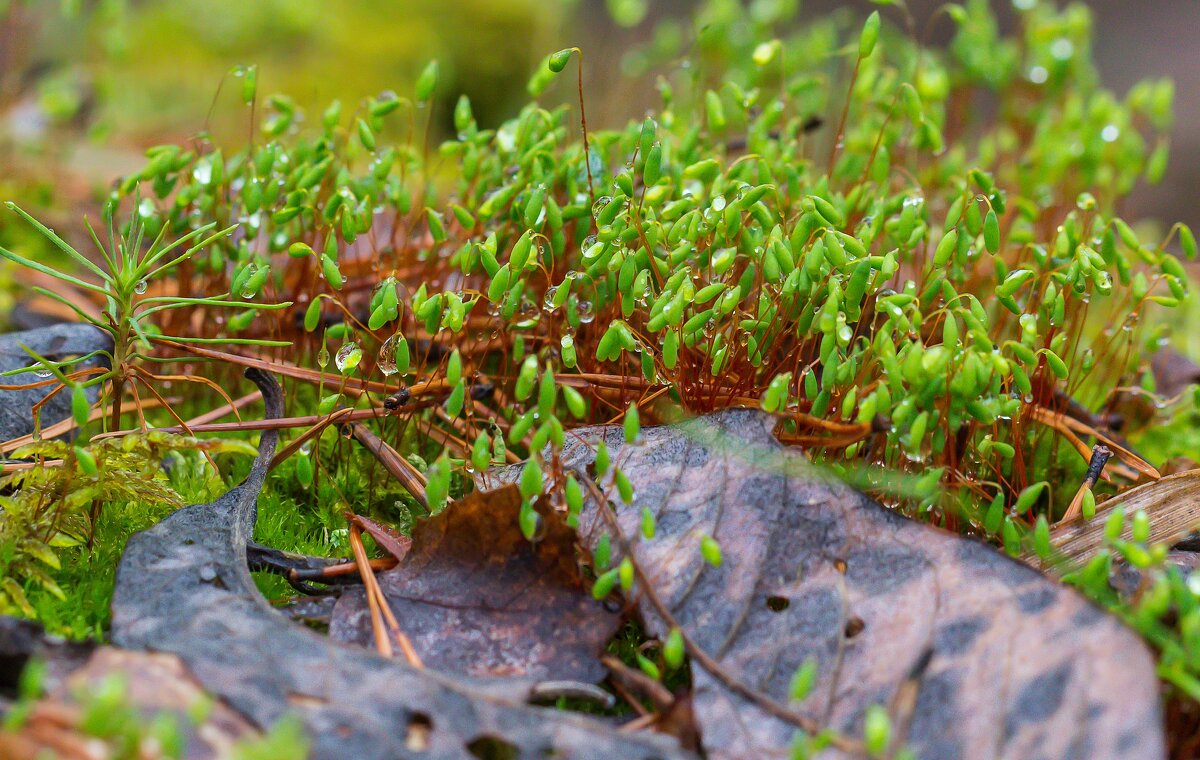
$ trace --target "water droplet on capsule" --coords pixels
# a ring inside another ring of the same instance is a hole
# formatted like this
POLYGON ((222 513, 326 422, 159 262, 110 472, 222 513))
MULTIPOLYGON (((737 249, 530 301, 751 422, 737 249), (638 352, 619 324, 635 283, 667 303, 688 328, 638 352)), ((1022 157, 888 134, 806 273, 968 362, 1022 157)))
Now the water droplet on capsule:
POLYGON ((339 372, 345 373, 352 370, 357 367, 362 358, 362 351, 360 347, 357 343, 351 342, 343 345, 338 351, 334 358, 335 365, 339 372))
POLYGON ((381 346, 376 360, 376 364, 379 369, 385 376, 389 377, 395 374, 398 370, 396 358, 396 347, 401 335, 397 334, 388 338, 381 346))
POLYGON ((597 198, 592 207, 592 213, 593 217, 598 216, 608 204, 613 200, 612 196, 605 195, 597 198))
POLYGON ((594 308, 592 302, 588 301, 578 301, 577 306, 579 320, 581 323, 586 324, 591 323, 595 318, 594 308))

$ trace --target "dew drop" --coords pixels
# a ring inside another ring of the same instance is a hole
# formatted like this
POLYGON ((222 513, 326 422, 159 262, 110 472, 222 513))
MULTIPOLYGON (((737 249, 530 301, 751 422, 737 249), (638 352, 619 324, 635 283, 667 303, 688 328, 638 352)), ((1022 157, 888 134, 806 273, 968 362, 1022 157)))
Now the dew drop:
POLYGON ((326 347, 323 345, 318 353, 316 358, 318 366, 323 369, 328 366, 329 360, 329 353, 326 347))
POLYGON ((396 347, 400 339, 400 335, 396 334, 388 338, 381 346, 377 357, 376 364, 379 369, 385 376, 389 377, 393 375, 398 371, 398 367, 396 359, 396 347))
POLYGON ((36 377, 45 379, 53 376, 53 372, 43 366, 37 366, 33 371, 36 377))
POLYGON ((193 172, 193 178, 198 182, 203 185, 209 184, 212 178, 212 166, 210 161, 203 161, 197 164, 193 172))
POLYGON ((726 206, 726 200, 724 196, 718 195, 712 199, 711 206, 714 211, 723 211, 726 206))
POLYGON ((345 373, 356 368, 362 359, 362 351, 360 346, 356 342, 351 342, 343 345, 338 351, 334 358, 335 365, 339 372, 345 373))
POLYGON ((594 308, 592 302, 588 301, 578 301, 577 306, 578 315, 580 323, 587 324, 593 322, 595 318, 594 308))
POLYGON ((1052 42, 1050 48, 1051 55, 1057 60, 1064 61, 1070 59, 1074 53, 1074 45, 1070 39, 1060 37, 1052 42))
POLYGON ((600 197, 593 203, 592 212, 593 217, 597 217, 609 203, 613 200, 612 196, 605 195, 600 197))
POLYGON ((134 287, 134 292, 138 294, 144 294, 148 288, 148 281, 144 279, 137 282, 134 287))
POLYGON ((545 293, 543 305, 546 312, 553 312, 555 309, 554 299, 557 293, 558 286, 549 286, 545 293))

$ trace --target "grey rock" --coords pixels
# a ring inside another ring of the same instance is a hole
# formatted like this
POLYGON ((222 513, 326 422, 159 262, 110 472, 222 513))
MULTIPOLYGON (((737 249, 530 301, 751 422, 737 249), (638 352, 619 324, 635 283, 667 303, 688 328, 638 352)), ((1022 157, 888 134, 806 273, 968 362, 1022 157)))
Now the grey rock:
MULTIPOLYGON (((112 347, 111 336, 90 324, 68 324, 64 323, 30 330, 0 335, 0 373, 32 365, 33 359, 21 348, 23 344, 47 359, 61 361, 73 356, 82 356, 98 351, 110 352, 112 347)), ((55 388, 54 384, 20 390, 0 390, 0 442, 28 435, 34 431, 33 407, 55 388)), ((40 425, 44 428, 71 415, 71 394, 59 391, 40 411, 40 425)), ((31 370, 0 378, 0 384, 11 386, 32 384, 46 380, 31 370)), ((82 363, 84 367, 108 366, 108 356, 97 356, 82 363)), ((86 390, 90 402, 95 403, 98 393, 98 385, 86 390)))

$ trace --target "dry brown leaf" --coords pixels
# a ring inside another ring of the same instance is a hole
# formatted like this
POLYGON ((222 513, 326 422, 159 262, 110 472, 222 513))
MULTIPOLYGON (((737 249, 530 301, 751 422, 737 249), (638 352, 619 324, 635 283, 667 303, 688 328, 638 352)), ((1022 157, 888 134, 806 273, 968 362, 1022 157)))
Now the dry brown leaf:
MULTIPOLYGON (((545 514, 546 534, 535 544, 525 540, 518 527, 520 497, 513 485, 489 492, 474 492, 437 515, 415 525, 409 557, 397 567, 377 576, 389 604, 428 669, 474 676, 520 676, 538 679, 564 679, 593 682, 603 677, 605 670, 597 658, 616 629, 620 618, 592 598, 581 581, 577 567, 574 534, 555 514, 545 514)), ((361 588, 345 592, 334 609, 329 633, 333 638, 369 647, 372 637, 368 606, 361 588)))
MULTIPOLYGON (((693 705, 708 758, 786 757, 796 729, 786 718, 790 679, 807 657, 816 658, 820 672, 809 698, 794 707, 808 722, 832 726, 850 737, 861 736, 864 711, 871 704, 893 705, 895 724, 922 760, 1164 757, 1165 750, 1154 661, 1147 647, 1133 632, 1077 594, 986 545, 899 516, 841 483, 821 477, 799 454, 783 449, 769 434, 775 419, 754 410, 731 410, 671 427, 644 429, 636 445, 625 444, 620 427, 599 427, 575 432, 561 458, 584 478, 597 440, 604 437, 615 461, 635 484, 635 505, 617 505, 614 517, 593 497, 581 517, 581 537, 591 548, 617 525, 650 584, 632 592, 650 633, 664 637, 675 620, 706 657, 693 655, 693 705), (706 533, 718 539, 724 559, 717 568, 702 561, 698 544, 706 533), (657 536, 649 541, 639 538, 642 506, 656 514, 657 536)), ((820 757, 855 757, 852 752, 832 748, 820 757)), ((519 467, 502 470, 501 479, 516 479, 519 467)))
POLYGON ((398 560, 403 561, 412 547, 412 539, 400 533, 392 527, 384 525, 365 516, 353 514, 349 517, 355 524, 368 534, 386 551, 398 560))

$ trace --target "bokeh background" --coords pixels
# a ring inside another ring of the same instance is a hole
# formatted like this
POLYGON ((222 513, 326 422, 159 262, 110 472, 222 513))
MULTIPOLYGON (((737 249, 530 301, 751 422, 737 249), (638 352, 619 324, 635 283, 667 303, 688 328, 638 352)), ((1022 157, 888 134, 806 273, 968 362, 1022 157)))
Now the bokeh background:
MULTIPOLYGON (((482 126, 493 126, 522 106, 528 75, 547 52, 574 44, 584 48, 588 117, 595 126, 611 126, 639 116, 654 101, 653 78, 642 73, 636 51, 650 42, 669 47, 687 38, 696 3, 688 0, 168 0, 0 0, 0 199, 17 199, 36 210, 65 216, 90 203, 113 178, 140 165, 145 147, 210 135, 215 143, 238 144, 250 133, 250 115, 241 104, 233 67, 257 65, 260 93, 286 92, 315 119, 334 97, 351 109, 363 97, 391 89, 405 94, 428 59, 437 58, 441 65, 441 104, 430 117, 435 128, 446 129, 456 93, 469 94, 482 126)), ((1200 3, 1195 0, 1091 0, 1096 56, 1105 84, 1121 95, 1140 78, 1170 77, 1177 92, 1170 167, 1162 183, 1135 192, 1125 216, 1200 224, 1200 56, 1194 52, 1194 33, 1200 26, 1200 3)), ((863 17, 875 7, 865 0, 845 3, 818 0, 727 0, 727 13, 754 14, 762 5, 800 2, 799 21, 829 12, 863 17)), ((942 0, 908 0, 919 33, 935 45, 952 32, 950 21, 936 12, 942 0)), ((992 0, 1004 23, 1012 24, 1012 4, 1033 0, 992 0)), ((567 100, 575 93, 560 81, 547 96, 567 100)))

